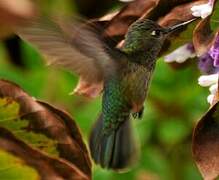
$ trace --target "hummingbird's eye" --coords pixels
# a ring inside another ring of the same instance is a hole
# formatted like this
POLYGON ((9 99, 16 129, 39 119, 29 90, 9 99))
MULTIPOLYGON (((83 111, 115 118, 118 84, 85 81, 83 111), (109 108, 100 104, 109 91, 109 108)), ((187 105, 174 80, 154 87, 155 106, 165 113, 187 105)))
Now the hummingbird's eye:
POLYGON ((161 35, 161 31, 159 30, 153 30, 151 33, 152 36, 159 37, 161 35))

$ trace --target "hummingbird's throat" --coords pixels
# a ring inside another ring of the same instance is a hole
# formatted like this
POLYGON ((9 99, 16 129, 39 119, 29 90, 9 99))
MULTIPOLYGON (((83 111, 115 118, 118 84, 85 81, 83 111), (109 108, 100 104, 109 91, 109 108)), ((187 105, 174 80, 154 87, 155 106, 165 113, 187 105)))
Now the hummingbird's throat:
POLYGON ((146 68, 150 68, 154 66, 155 63, 160 50, 159 51, 160 47, 151 47, 151 48, 147 50, 131 51, 127 52, 127 50, 129 50, 124 48, 125 52, 126 53, 128 54, 129 60, 129 61, 145 66, 146 68))

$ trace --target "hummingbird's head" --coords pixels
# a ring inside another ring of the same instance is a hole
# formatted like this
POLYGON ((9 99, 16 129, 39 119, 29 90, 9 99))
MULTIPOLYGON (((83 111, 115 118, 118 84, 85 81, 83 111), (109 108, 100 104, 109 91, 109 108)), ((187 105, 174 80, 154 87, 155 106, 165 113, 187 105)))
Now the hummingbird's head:
POLYGON ((157 47, 157 48, 161 47, 166 37, 166 33, 165 29, 160 26, 155 22, 151 20, 147 19, 141 19, 132 24, 129 28, 125 38, 125 42, 123 50, 127 53, 134 53, 140 51, 148 51, 146 50, 153 47, 157 47))
POLYGON ((169 34, 179 28, 185 25, 194 20, 195 19, 193 19, 189 21, 178 24, 171 27, 162 27, 155 22, 151 20, 147 19, 140 19, 133 23, 129 28, 125 38, 125 43, 123 49, 126 53, 130 54, 141 51, 146 51, 153 50, 159 52, 162 46, 164 41, 169 34))

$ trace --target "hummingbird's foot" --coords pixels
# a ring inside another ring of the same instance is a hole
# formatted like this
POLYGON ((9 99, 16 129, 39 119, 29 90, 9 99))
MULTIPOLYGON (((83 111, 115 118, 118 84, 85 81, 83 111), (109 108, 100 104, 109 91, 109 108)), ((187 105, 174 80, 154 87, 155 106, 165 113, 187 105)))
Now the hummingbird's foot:
POLYGON ((138 112, 132 113, 133 118, 136 119, 142 119, 144 110, 144 105, 141 110, 138 112))

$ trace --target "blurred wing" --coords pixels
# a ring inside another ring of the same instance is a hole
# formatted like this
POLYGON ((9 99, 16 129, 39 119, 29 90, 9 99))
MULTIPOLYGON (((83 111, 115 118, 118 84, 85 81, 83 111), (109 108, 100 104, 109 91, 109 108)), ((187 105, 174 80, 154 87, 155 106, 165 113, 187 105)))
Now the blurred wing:
POLYGON ((50 64, 64 67, 76 73, 82 78, 84 82, 94 83, 101 82, 103 78, 107 73, 111 73, 115 68, 115 63, 110 56, 108 52, 109 49, 99 35, 97 30, 91 23, 83 24, 75 21, 70 23, 69 22, 65 24, 58 20, 52 20, 45 17, 41 17, 32 20, 28 22, 22 27, 18 27, 16 30, 18 34, 22 39, 26 40, 38 48, 44 55, 48 56, 47 60, 50 64))

